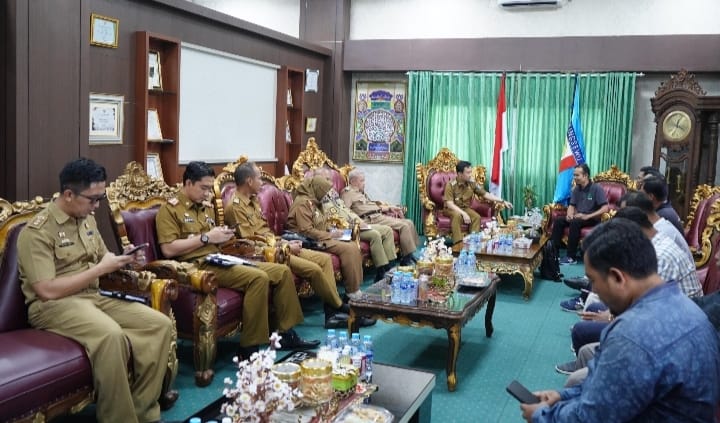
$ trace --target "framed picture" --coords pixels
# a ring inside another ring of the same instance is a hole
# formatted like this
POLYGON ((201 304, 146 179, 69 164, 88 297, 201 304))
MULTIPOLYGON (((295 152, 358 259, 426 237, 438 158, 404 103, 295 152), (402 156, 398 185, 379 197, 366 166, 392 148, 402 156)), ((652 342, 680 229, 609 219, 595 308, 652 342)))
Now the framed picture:
POLYGON ((118 47, 118 38, 119 20, 117 19, 104 16, 93 13, 91 15, 90 44, 103 47, 116 48, 118 47))
POLYGON ((161 66, 160 59, 160 53, 156 51, 150 51, 148 59, 149 66, 148 73, 148 89, 162 90, 161 66))
POLYGON ((163 176, 161 164, 160 157, 158 153, 148 153, 146 160, 146 172, 150 178, 162 180, 164 179, 163 176))
POLYGON ((316 131, 317 119, 316 117, 307 117, 306 119, 306 123, 305 132, 308 133, 313 133, 316 131))
POLYGON ((318 84, 320 70, 306 69, 305 92, 318 92, 318 84))
POLYGON ((122 144, 123 120, 123 112, 124 96, 94 93, 90 93, 89 100, 89 141, 91 145, 98 144, 122 144))
POLYGON ((158 111, 155 109, 148 109, 148 113, 147 120, 148 120, 147 127, 147 141, 163 141, 158 111))
POLYGON ((403 162, 405 141, 406 99, 406 81, 358 81, 356 85, 355 96, 352 155, 353 161, 403 162))

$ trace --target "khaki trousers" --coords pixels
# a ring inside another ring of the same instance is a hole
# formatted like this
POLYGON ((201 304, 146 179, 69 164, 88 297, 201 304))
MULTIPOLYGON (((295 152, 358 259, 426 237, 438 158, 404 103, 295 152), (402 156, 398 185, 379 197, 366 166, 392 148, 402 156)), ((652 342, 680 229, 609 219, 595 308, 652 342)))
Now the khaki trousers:
MULTIPOLYGON (((462 241, 464 234, 461 229, 461 225, 463 221, 462 215, 449 209, 444 209, 442 213, 451 218, 451 227, 452 239, 454 243, 462 241)), ((470 233, 479 232, 480 228, 481 218, 479 214, 470 208, 470 207, 461 209, 469 215, 471 221, 469 227, 470 233)))
POLYGON ((304 279, 308 280, 313 289, 320 298, 327 304, 334 308, 338 308, 342 305, 342 301, 338 294, 334 276, 334 272, 331 259, 328 254, 316 251, 306 249, 302 249, 298 256, 294 255, 290 257, 288 265, 294 274, 304 279))
POLYGON ((325 252, 333 253, 339 257, 341 264, 341 270, 346 292, 351 293, 358 291, 363 280, 362 259, 361 252, 355 242, 349 242, 334 240, 325 240, 321 241, 327 246, 325 252))
POLYGON ((377 214, 368 220, 368 223, 375 224, 385 225, 399 232, 400 246, 401 255, 404 256, 415 252, 419 244, 419 237, 413 222, 408 219, 401 219, 381 214, 377 214))
POLYGON ((388 226, 379 224, 373 224, 369 230, 361 230, 359 236, 360 240, 370 243, 370 252, 373 263, 376 267, 387 265, 391 260, 395 260, 396 258, 393 229, 388 226))
POLYGON ((245 347, 265 344, 269 343, 270 328, 268 302, 270 286, 274 287, 272 301, 276 314, 272 323, 273 328, 283 332, 287 331, 303 321, 303 316, 290 270, 286 265, 262 262, 254 262, 258 267, 239 265, 224 267, 212 265, 202 261, 198 266, 203 270, 212 270, 215 274, 219 286, 237 290, 244 293, 241 337, 240 346, 245 347))
POLYGON ((101 422, 116 422, 120 423, 156 421, 160 419, 160 410, 158 402, 167 365, 173 325, 167 316, 142 304, 104 297, 92 290, 56 300, 33 302, 29 308, 29 320, 33 327, 50 331, 72 339, 83 345, 87 352, 92 366, 94 387, 97 394, 96 418, 101 422), (132 366, 134 373, 129 382, 127 364, 130 357, 130 344, 132 348, 132 366))

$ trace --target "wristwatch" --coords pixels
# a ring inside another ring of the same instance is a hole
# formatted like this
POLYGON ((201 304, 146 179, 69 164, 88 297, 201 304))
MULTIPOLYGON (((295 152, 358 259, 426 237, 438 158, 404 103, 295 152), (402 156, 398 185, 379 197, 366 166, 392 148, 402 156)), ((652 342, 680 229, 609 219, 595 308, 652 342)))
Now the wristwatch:
POLYGON ((202 233, 204 234, 201 234, 200 239, 203 244, 206 245, 209 243, 209 238, 207 234, 206 233, 202 233))

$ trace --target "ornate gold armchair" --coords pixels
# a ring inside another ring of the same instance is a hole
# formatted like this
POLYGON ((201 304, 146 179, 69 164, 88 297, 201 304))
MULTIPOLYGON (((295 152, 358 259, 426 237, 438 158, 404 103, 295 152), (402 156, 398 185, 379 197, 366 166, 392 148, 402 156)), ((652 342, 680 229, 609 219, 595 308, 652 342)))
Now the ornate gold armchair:
MULTIPOLYGON (((597 174, 592 178, 593 182, 599 184, 603 189, 607 198, 610 210, 601 217, 601 221, 605 221, 611 218, 616 212, 619 207, 620 200, 628 191, 636 188, 635 180, 631 178, 628 174, 619 170, 617 166, 613 164, 608 170, 597 174)), ((567 207, 560 204, 553 203, 543 206, 543 212, 544 216, 542 226, 546 234, 551 234, 553 222, 556 218, 560 217, 564 218, 567 213, 567 207)), ((585 237, 594 227, 585 227, 581 229, 581 239, 585 237)), ((567 243, 568 229, 566 228, 563 237, 563 242, 567 243)))
POLYGON ((717 194, 712 197, 711 203, 707 206, 708 210, 705 221, 706 223, 701 236, 700 248, 695 251, 695 260, 698 277, 702 284, 704 294, 707 295, 720 290, 720 268, 719 264, 720 258, 720 198, 717 194))
POLYGON ((281 177, 278 181, 280 186, 287 191, 292 192, 303 180, 308 172, 314 170, 325 167, 331 170, 332 174, 332 181, 335 189, 339 193, 348 185, 347 178, 349 172, 355 168, 348 164, 341 167, 334 163, 318 146, 314 137, 309 137, 306 148, 298 156, 292 166, 291 174, 281 177))
MULTIPOLYGON (((448 148, 443 147, 434 158, 426 164, 418 163, 416 167, 416 176, 418 183, 421 204, 424 229, 424 234, 429 237, 444 236, 451 231, 451 219, 443 214, 444 204, 444 192, 446 184, 455 178, 457 174, 455 167, 459 160, 448 148)), ((471 208, 481 215, 481 225, 495 217, 498 221, 503 222, 500 216, 501 204, 492 204, 474 197, 471 208)), ((476 182, 484 186, 486 181, 486 170, 484 166, 478 165, 473 168, 473 176, 476 182)), ((468 231, 468 226, 463 223, 462 227, 464 231, 468 231)))
MULTIPOLYGON (((60 415, 77 412, 94 401, 95 395, 92 379, 92 370, 85 349, 76 342, 51 332, 32 328, 28 322, 27 309, 19 278, 17 258, 17 240, 20 230, 37 213, 48 205, 41 196, 29 201, 12 203, 0 198, 0 311, 0 341, 3 359, 14 365, 0 367, 0 421, 46 421, 60 415)), ((152 307, 171 317, 170 301, 177 296, 177 282, 169 279, 158 279, 152 272, 123 270, 101 277, 100 285, 103 289, 122 292, 145 298, 152 307)), ((169 347, 170 353, 160 401, 162 409, 170 408, 177 398, 177 392, 171 390, 177 371, 176 342, 174 336, 169 347)))
POLYGON ((216 355, 216 337, 233 335, 238 331, 241 323, 243 295, 235 291, 217 287, 214 274, 208 271, 199 270, 192 264, 163 259, 157 240, 155 225, 155 217, 160 206, 177 193, 178 187, 170 187, 161 180, 149 178, 141 165, 136 162, 130 162, 126 167, 123 173, 106 188, 115 231, 121 245, 148 243, 149 247, 146 251, 147 262, 145 269, 153 272, 162 277, 178 280, 178 292, 177 299, 171 303, 179 338, 193 340, 193 354, 195 370, 195 381, 198 386, 206 386, 211 383, 214 373, 212 369, 216 355))

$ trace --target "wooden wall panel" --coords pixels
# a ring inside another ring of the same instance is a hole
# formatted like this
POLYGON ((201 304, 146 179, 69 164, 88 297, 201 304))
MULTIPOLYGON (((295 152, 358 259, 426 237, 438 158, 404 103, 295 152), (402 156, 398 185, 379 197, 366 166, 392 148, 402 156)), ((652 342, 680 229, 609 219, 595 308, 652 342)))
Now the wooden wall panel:
MULTIPOLYGON (((57 190, 57 173, 65 162, 80 155, 89 157, 105 165, 110 179, 115 179, 134 155, 133 123, 135 31, 145 30, 178 38, 183 41, 259 60, 303 69, 310 68, 326 73, 332 51, 189 3, 170 0, 65 0, 43 1, 7 0, 1 6, 9 22, 0 29, 6 35, 1 39, 6 57, 11 59, 0 68, 6 75, 0 115, 0 134, 7 134, 0 151, 18 165, 14 169, 4 166, 0 188, 0 195, 13 200, 38 195, 48 196, 57 190), (90 91, 125 95, 123 145, 88 146, 88 98, 90 91), (119 45, 117 49, 89 46, 89 29, 91 12, 119 19, 119 45)), ((309 96, 304 108, 309 116, 315 116, 323 123, 322 91, 315 96, 309 96)))

